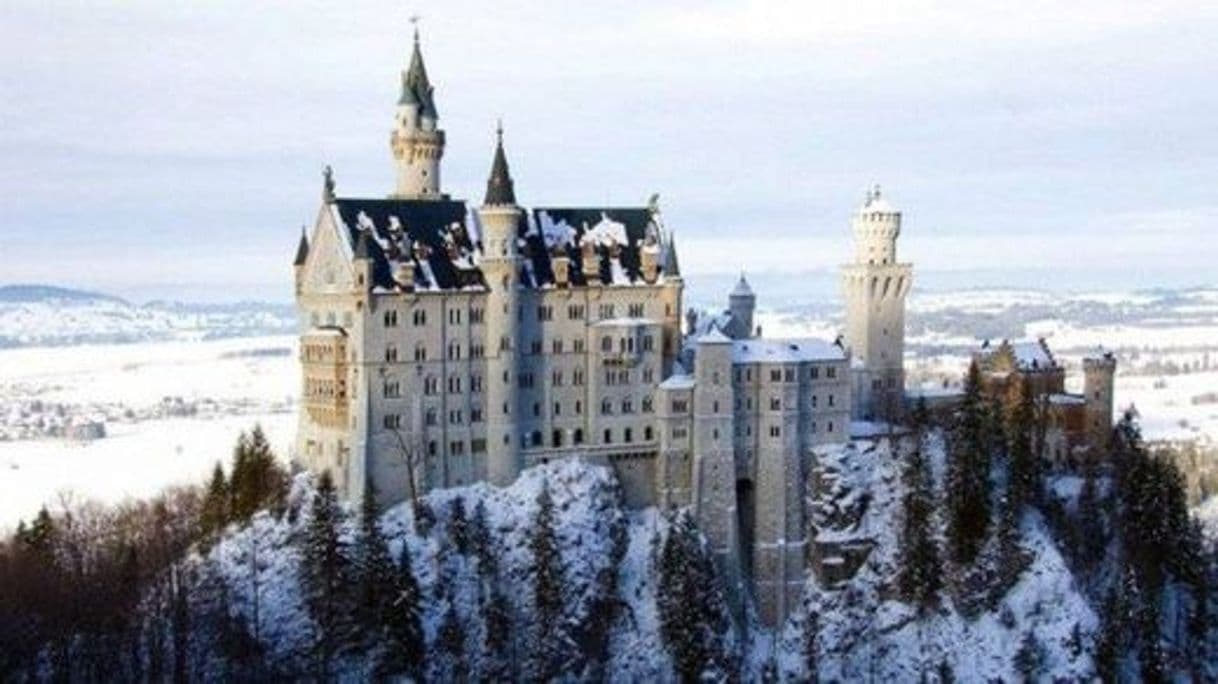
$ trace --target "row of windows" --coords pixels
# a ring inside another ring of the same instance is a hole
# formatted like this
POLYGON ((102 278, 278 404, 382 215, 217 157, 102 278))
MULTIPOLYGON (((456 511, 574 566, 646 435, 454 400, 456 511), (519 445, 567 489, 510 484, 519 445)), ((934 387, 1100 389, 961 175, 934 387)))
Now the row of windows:
MULTIPOLYGON (((797 381, 796 368, 771 368, 769 372, 769 382, 785 382, 789 383, 797 381)), ((752 382, 753 378, 753 368, 735 368, 734 375, 736 381, 752 382)), ((816 380, 820 378, 822 373, 820 365, 804 366, 803 379, 816 380)), ((835 379, 837 375, 837 367, 833 365, 824 366, 824 377, 828 379, 835 379)))
MULTIPOLYGON (((618 337, 618 353, 634 353, 636 350, 635 337, 618 337)), ((645 352, 654 351, 654 341, 652 335, 644 335, 641 341, 641 350, 645 352)), ((614 348, 613 338, 607 335, 602 337, 601 342, 601 352, 612 352, 614 348)))
MULTIPOLYGON (((416 309, 411 311, 411 321, 413 326, 420 327, 427 325, 427 311, 423 309, 416 309)), ((398 311, 394 309, 384 311, 383 322, 385 328, 397 327, 399 322, 398 311)), ((469 323, 478 325, 484 321, 484 313, 482 308, 474 308, 469 311, 469 323)), ((463 317, 461 309, 448 309, 448 323, 454 325, 460 325, 463 317)))
MULTIPOLYGON (((553 321, 554 309, 553 305, 538 305, 536 312, 536 320, 544 322, 553 321)), ((583 320, 585 316, 585 307, 581 304, 572 304, 567 307, 568 320, 583 320)), ((383 323, 386 328, 397 327, 399 322, 398 311, 390 308, 383 313, 383 323)), ((427 325, 427 311, 423 309, 416 309, 411 311, 412 326, 419 327, 427 325)), ((628 316, 641 319, 646 313, 645 303, 629 303, 628 308, 628 316)), ((615 304, 608 303, 599 305, 598 313, 601 319, 610 319, 615 317, 615 304)), ((472 308, 469 312, 469 323, 479 324, 484 322, 484 310, 480 308, 472 308)), ((462 309, 448 309, 448 324, 460 325, 462 321, 462 309)), ((351 325, 350 312, 345 315, 346 325, 351 325)), ((333 325, 335 316, 331 313, 328 317, 329 324, 333 325)), ((523 306, 518 311, 518 319, 523 319, 523 306)), ((318 314, 314 314, 314 325, 318 324, 318 314)), ((671 306, 667 306, 666 315, 671 315, 671 306)))

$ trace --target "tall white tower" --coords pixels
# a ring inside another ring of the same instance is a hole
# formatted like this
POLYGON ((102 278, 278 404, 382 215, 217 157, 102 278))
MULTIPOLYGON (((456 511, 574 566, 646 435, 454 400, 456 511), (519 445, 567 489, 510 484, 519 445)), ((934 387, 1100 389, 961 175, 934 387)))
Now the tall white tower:
POLYGON ((517 392, 517 326, 518 322, 520 258, 517 247, 518 228, 524 212, 516 203, 513 184, 504 152, 501 126, 497 132, 497 145, 484 201, 478 212, 483 250, 480 266, 489 289, 485 314, 487 371, 486 384, 487 448, 486 478, 495 485, 504 486, 515 480, 522 467, 516 417, 518 409, 517 392))
POLYGON ((414 46, 409 67, 402 75, 402 88, 395 115, 394 128, 391 133, 390 143, 396 166, 396 183, 391 199, 441 199, 440 182, 440 162, 444 151, 445 135, 438 127, 438 115, 434 100, 434 90, 429 81, 421 53, 417 28, 414 35, 414 46))
POLYGON ((843 266, 842 281, 847 317, 846 341, 851 353, 854 385, 854 418, 896 421, 903 411, 904 379, 903 365, 905 301, 912 283, 912 264, 897 262, 896 242, 900 233, 901 215, 881 194, 877 186, 867 193, 866 200, 851 221, 855 242, 855 257, 853 263, 843 266))

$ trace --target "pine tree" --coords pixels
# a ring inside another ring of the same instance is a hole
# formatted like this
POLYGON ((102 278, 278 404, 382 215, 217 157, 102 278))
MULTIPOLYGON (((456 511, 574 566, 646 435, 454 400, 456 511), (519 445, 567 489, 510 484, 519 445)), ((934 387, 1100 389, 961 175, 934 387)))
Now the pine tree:
POLYGON ((446 676, 441 678, 448 681, 464 681, 467 675, 464 660, 464 648, 465 632, 454 605, 450 602, 437 632, 437 651, 447 655, 448 664, 446 676))
POLYGON ((1105 529, 1102 510, 1100 506, 1096 478, 1096 465, 1090 458, 1084 466, 1084 477, 1078 500, 1077 518, 1078 542, 1077 548, 1083 570, 1092 571, 1099 566, 1105 555, 1108 544, 1108 535, 1105 529))
POLYGON ((386 641, 386 655, 381 667, 383 675, 403 673, 416 677, 421 671, 425 653, 425 639, 422 624, 422 595, 413 569, 408 542, 404 538, 395 570, 392 595, 387 602, 384 625, 386 641))
POLYGON ((332 659, 343 643, 349 624, 348 599, 351 571, 339 533, 339 528, 343 516, 330 473, 322 472, 313 498, 312 515, 304 541, 300 582, 304 597, 317 628, 314 648, 320 675, 323 679, 328 677, 332 659))
POLYGON ((482 678, 489 681, 510 681, 515 679, 512 663, 512 644, 510 636, 512 631, 511 606, 506 596, 495 588, 486 598, 483 609, 484 619, 483 662, 485 670, 482 678))
POLYGON ((218 461, 214 467, 202 504, 200 514, 200 532, 206 537, 211 537, 222 531, 228 523, 230 498, 228 486, 222 466, 218 461))
POLYGON ((1010 465, 1009 474, 1009 487, 1011 502, 1017 509, 1026 504, 1035 502, 1039 498, 1040 480, 1037 456, 1034 452, 1033 443, 1035 415, 1033 401, 1033 394, 1029 381, 1025 379, 1016 386, 1014 406, 1008 428, 1010 465))
POLYGON ((448 532, 452 546, 461 555, 467 554, 469 549, 469 529, 463 498, 458 496, 452 499, 450 503, 448 532))
POLYGON ((934 503, 929 471, 924 449, 925 431, 928 420, 925 401, 920 399, 913 415, 913 444, 907 455, 902 477, 906 489, 901 533, 900 538, 898 588, 903 599, 924 609, 932 607, 942 582, 938 544, 935 538, 932 519, 934 503))
POLYGON ((952 560, 959 564, 969 564, 977 557, 986 536, 989 524, 989 471, 990 463, 989 454, 994 442, 989 430, 988 412, 982 393, 979 367, 975 360, 969 368, 964 387, 964 395, 951 438, 945 487, 948 513, 948 542, 952 560))
POLYGON ((248 498, 248 485, 251 467, 248 434, 242 430, 233 451, 232 464, 229 481, 229 503, 230 521, 243 521, 248 519, 247 509, 249 505, 248 498))
POLYGON ((361 502, 359 532, 356 540, 354 569, 356 598, 358 602, 356 616, 365 637, 372 642, 379 641, 393 609, 397 571, 390 557, 387 544, 379 524, 380 513, 374 489, 370 483, 361 502))
POLYGON ((565 599, 562 560, 556 532, 554 506, 547 481, 543 479, 541 491, 537 499, 538 509, 532 528, 529 542, 532 558, 532 579, 533 611, 536 629, 530 655, 534 658, 533 676, 540 679, 550 679, 559 673, 561 667, 560 656, 566 649, 566 635, 562 632, 560 621, 565 599))
POLYGON ((725 632, 728 622, 727 611, 712 559, 702 543, 691 516, 682 512, 672 522, 660 554, 657 600, 661 623, 660 633, 674 661, 678 678, 684 682, 694 682, 723 669, 724 646, 721 635, 725 632))
POLYGON ((1044 655, 1042 647, 1031 630, 1024 633, 1020 646, 1014 657, 1015 670, 1021 674, 1025 682, 1037 682, 1037 674, 1043 665, 1044 655))
POLYGON ((481 498, 475 507, 469 530, 469 542, 471 551, 478 564, 478 571, 484 581, 493 581, 498 571, 498 563, 494 552, 484 504, 481 498))

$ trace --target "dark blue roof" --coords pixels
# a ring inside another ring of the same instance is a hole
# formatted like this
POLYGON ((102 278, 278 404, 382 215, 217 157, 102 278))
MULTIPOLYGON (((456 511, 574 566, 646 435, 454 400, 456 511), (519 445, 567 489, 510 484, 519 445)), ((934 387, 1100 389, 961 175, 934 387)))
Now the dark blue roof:
MULTIPOLYGON (((367 255, 373 262, 373 286, 394 287, 390 262, 408 258, 421 267, 418 253, 411 253, 408 244, 426 245, 426 261, 440 289, 452 289, 485 284, 482 274, 473 264, 472 254, 482 248, 473 238, 479 232, 467 223, 470 219, 465 201, 337 198, 334 203, 350 245, 354 250, 364 226, 370 226, 372 239, 366 242, 367 255), (409 240, 392 230, 394 216, 409 240)), ((606 219, 622 224, 625 228, 626 245, 598 245, 594 248, 602 283, 613 283, 611 257, 616 252, 623 271, 631 281, 641 280, 639 249, 646 237, 652 214, 645 208, 559 208, 547 207, 522 214, 518 235, 521 241, 520 252, 526 263, 522 268, 521 282, 532 288, 554 283, 551 253, 538 226, 543 212, 551 221, 565 223, 573 229, 573 240, 553 249, 565 251, 570 260, 570 282, 577 286, 587 285, 582 270, 583 251, 577 246, 586 232, 606 219)), ((416 286, 427 287, 428 283, 421 268, 415 267, 416 286)))

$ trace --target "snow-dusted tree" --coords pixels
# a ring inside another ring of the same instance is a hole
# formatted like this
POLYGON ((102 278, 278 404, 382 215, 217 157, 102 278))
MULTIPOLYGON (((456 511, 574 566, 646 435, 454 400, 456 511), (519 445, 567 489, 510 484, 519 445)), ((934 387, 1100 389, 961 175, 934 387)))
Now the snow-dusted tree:
POLYGON ((1014 666, 1025 682, 1038 682, 1038 675, 1044 663, 1044 655, 1043 648, 1031 630, 1026 630, 1023 636, 1019 648, 1014 656, 1014 666))
POLYGON ((398 571, 391 559, 386 541, 379 524, 380 510, 377 504, 375 489, 369 484, 361 502, 358 532, 355 541, 353 570, 356 605, 355 617, 366 644, 370 646, 381 643, 384 631, 393 611, 398 571))
POLYGON ((328 678, 332 659, 349 637, 350 613, 351 566, 338 531, 344 514, 339 504, 331 475, 326 470, 319 478, 313 500, 308 528, 302 538, 304 544, 300 566, 300 585, 303 596, 315 623, 314 652, 317 674, 323 679, 328 678))
POLYGON ((940 558, 933 522, 934 499, 924 445, 928 416, 925 401, 920 399, 912 414, 913 442, 906 456, 902 477, 905 490, 901 533, 899 539, 899 562, 898 587, 903 599, 925 610, 933 606, 942 583, 940 558))
POLYGON ((465 661, 465 630, 454 604, 450 602, 437 631, 435 647, 432 652, 443 656, 443 660, 435 663, 439 681, 465 681, 468 673, 465 661))
POLYGON ((1008 436, 1009 470, 1008 478, 1009 498, 1011 503, 1017 510, 1024 505, 1039 500, 1040 486, 1039 461, 1034 449, 1034 439, 1036 430, 1033 392, 1029 381, 1025 379, 1015 386, 1013 401, 1007 428, 1008 436))
POLYGON ((1077 521, 1075 527, 1076 549, 1080 567, 1089 572, 1099 567, 1106 554, 1109 536, 1104 523, 1104 511, 1100 504, 1094 459, 1088 459, 1084 466, 1083 475, 1083 483, 1080 489, 1077 508, 1077 521))
POLYGON ((510 681, 516 678, 513 666, 511 605, 507 597, 497 589, 493 589, 490 593, 484 596, 482 608, 484 623, 483 649, 481 661, 483 668, 481 678, 488 681, 510 681))
POLYGON ((215 465, 205 493, 200 514, 200 531, 204 538, 210 538, 223 530, 229 520, 230 494, 228 490, 228 484, 222 466, 218 461, 215 465))
POLYGON ((464 555, 469 551, 469 526, 464 501, 461 496, 456 496, 450 502, 449 509, 448 532, 451 545, 459 554, 464 555))
POLYGON ((484 582, 493 581, 497 575, 498 569, 497 557, 494 551, 484 503, 480 498, 475 507, 469 527, 469 541, 470 549, 478 565, 478 571, 484 582))
POLYGON ((537 498, 537 513, 530 531, 529 545, 531 556, 533 628, 529 637, 530 678, 547 680, 557 675, 562 669, 561 657, 567 650, 567 638, 561 620, 565 599, 563 563, 556 530, 554 505, 547 480, 543 480, 541 490, 537 498))
POLYGON ((397 565, 394 570, 392 593, 386 598, 387 604, 384 614, 385 656, 380 669, 384 675, 404 673, 415 677, 420 671, 424 660, 425 641, 421 617, 421 592, 414 572, 407 540, 403 539, 397 565))
POLYGON ((970 366, 965 380, 964 395, 951 436, 945 485, 948 519, 948 543, 952 560, 960 564, 969 564, 976 558, 986 537, 990 519, 989 504, 990 488, 989 484, 990 452, 993 440, 988 427, 987 407, 982 395, 980 372, 975 360, 970 366))
POLYGON ((715 679, 726 676, 728 669, 725 636, 729 623, 727 607, 712 557, 704 545, 691 516, 686 512, 680 512, 671 520, 669 532, 663 543, 659 561, 657 601, 660 618, 660 634, 674 662, 678 679, 687 682, 700 681, 705 675, 715 679))

